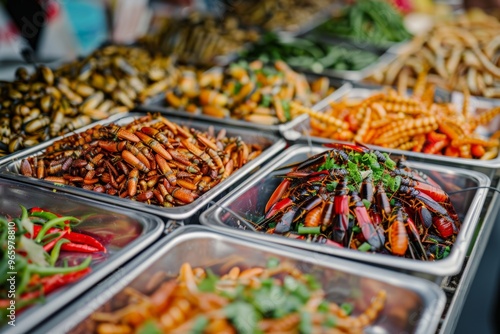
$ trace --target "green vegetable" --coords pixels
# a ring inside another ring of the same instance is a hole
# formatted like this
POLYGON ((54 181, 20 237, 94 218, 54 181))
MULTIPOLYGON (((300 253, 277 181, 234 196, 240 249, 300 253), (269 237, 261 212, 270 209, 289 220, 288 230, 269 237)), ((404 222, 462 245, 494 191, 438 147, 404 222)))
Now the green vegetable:
POLYGON ((276 268, 278 267, 280 263, 279 259, 272 257, 270 257, 267 261, 266 267, 269 269, 276 268))
POLYGON ((369 209, 371 205, 371 202, 365 199, 362 199, 363 204, 365 205, 366 209, 369 209))
POLYGON ((205 330, 209 323, 209 319, 206 317, 202 315, 199 315, 195 320, 195 321, 190 331, 190 334, 203 334, 205 330))
POLYGON ((246 334, 253 334, 257 329, 257 324, 260 319, 260 316, 252 305, 244 301, 236 301, 226 306, 224 309, 226 315, 231 321, 234 326, 235 326, 239 333, 246 334))
POLYGON ((360 227, 356 225, 357 226, 354 226, 352 230, 354 234, 355 233, 359 233, 361 232, 361 228, 360 227))
POLYGON ((321 232, 321 228, 320 226, 314 227, 308 227, 300 225, 298 227, 298 231, 296 231, 300 234, 320 234, 321 232))
POLYGON ((41 276, 46 276, 58 274, 64 274, 82 270, 88 267, 92 261, 92 257, 89 256, 80 264, 76 266, 66 268, 56 267, 40 267, 32 264, 28 264, 27 268, 31 274, 38 274, 41 276))
MULTIPOLYGON (((162 332, 162 330, 152 321, 150 320, 145 322, 137 329, 137 333, 140 334, 161 334, 162 332)), ((203 333, 201 332, 194 332, 197 333, 203 333)))
POLYGON ((353 304, 349 303, 342 303, 341 305, 341 309, 345 311, 347 315, 351 315, 352 312, 354 308, 353 304))
POLYGON ((209 269, 206 270, 207 274, 206 277, 199 283, 198 288, 200 291, 207 292, 214 292, 216 287, 216 284, 219 279, 220 278, 209 269))
POLYGON ((371 245, 369 243, 365 242, 363 244, 358 247, 358 250, 362 252, 366 252, 370 250, 371 250, 371 245))
POLYGON ((324 323, 325 326, 331 328, 332 328, 336 327, 337 321, 336 317, 330 314, 328 314, 326 319, 324 323))
POLYGON ((300 315, 299 332, 305 334, 312 333, 312 318, 310 313, 308 312, 301 312, 300 315))

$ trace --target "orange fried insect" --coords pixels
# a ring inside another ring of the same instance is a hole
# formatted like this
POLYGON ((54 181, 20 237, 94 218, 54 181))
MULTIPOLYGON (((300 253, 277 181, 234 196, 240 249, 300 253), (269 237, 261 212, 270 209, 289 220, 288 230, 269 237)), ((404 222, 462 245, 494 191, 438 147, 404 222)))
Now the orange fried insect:
POLYGON ((126 144, 126 149, 138 159, 146 168, 151 169, 150 163, 146 156, 136 147, 133 145, 129 143, 126 144))
POLYGON ((172 107, 177 108, 181 107, 182 105, 182 100, 174 94, 174 92, 170 90, 165 93, 165 96, 166 100, 172 107))
POLYGON ((45 174, 45 166, 44 161, 43 159, 39 159, 37 162, 36 170, 36 174, 37 178, 41 179, 44 178, 45 174))
POLYGON ((127 143, 126 141, 122 141, 116 142, 112 141, 100 140, 98 142, 98 146, 105 150, 109 152, 118 152, 122 151, 125 147, 127 143))
POLYGON ((171 155, 174 160, 179 162, 183 164, 184 165, 188 166, 192 165, 188 157, 187 157, 178 150, 173 149, 169 149, 168 151, 171 155))
POLYGON ((208 149, 208 153, 212 159, 219 170, 219 173, 223 173, 224 171, 224 166, 221 159, 216 150, 210 149, 208 149))
POLYGON ((130 197, 131 195, 131 197, 135 195, 137 191, 137 187, 139 175, 139 170, 135 168, 129 173, 129 174, 127 182, 127 192, 130 197))
POLYGON ((169 130, 175 135, 177 135, 177 127, 174 123, 170 122, 167 118, 160 116, 159 119, 162 123, 166 125, 169 130))
POLYGON ((44 180, 50 182, 62 184, 67 184, 68 182, 63 177, 49 176, 47 177, 45 177, 44 180))
POLYGON ((309 227, 316 227, 320 225, 321 221, 321 212, 322 214, 323 205, 319 205, 313 209, 306 215, 304 223, 304 226, 309 227))
POLYGON ((158 154, 155 155, 155 160, 157 163, 158 167, 162 173, 173 186, 175 186, 177 181, 175 174, 170 167, 167 162, 163 157, 158 154))
POLYGON ((389 236, 389 243, 391 252, 396 255, 404 256, 408 248, 408 235, 406 229, 401 206, 396 206, 393 211, 392 215, 389 219, 389 221, 392 221, 390 225, 388 234, 389 236))
POLYGON ((221 177, 221 181, 225 179, 231 175, 233 171, 234 165, 234 163, 232 159, 230 160, 229 160, 225 166, 225 170, 221 177))
POLYGON ((152 149, 157 153, 167 160, 172 160, 172 156, 169 153, 159 142, 145 134, 141 132, 137 132, 137 136, 139 137, 141 141, 152 149))
POLYGON ((123 139, 131 141, 135 143, 139 142, 140 140, 137 136, 130 132, 124 129, 119 126, 113 124, 105 127, 101 127, 100 130, 111 134, 123 139))
POLYGON ((192 153, 197 156, 205 162, 211 169, 215 169, 217 168, 214 164, 214 163, 208 154, 185 139, 184 139, 182 140, 181 141, 182 145, 192 153))
POLYGON ((197 189, 196 185, 191 182, 184 179, 181 179, 177 180, 177 185, 181 186, 182 187, 193 191, 197 189))
POLYGON ((171 195, 176 199, 181 201, 185 203, 192 203, 197 197, 197 195, 190 190, 183 188, 182 188, 177 187, 172 190, 171 195))
POLYGON ((248 160, 249 150, 248 146, 241 140, 238 138, 237 142, 239 158, 238 161, 238 168, 240 168, 245 164, 246 164, 248 160))
POLYGON ((216 151, 218 150, 217 145, 213 142, 201 134, 197 134, 196 137, 197 140, 208 148, 209 148, 216 151))
POLYGON ((151 170, 143 164, 140 160, 129 151, 127 150, 123 150, 121 155, 124 161, 128 163, 133 167, 145 173, 149 172, 151 170))
POLYGON ((210 176, 203 176, 199 182, 198 181, 197 188, 199 192, 210 190, 206 188, 212 180, 210 176))
POLYGON ((154 128, 150 127, 142 127, 140 131, 145 134, 153 137, 168 148, 173 148, 172 144, 169 141, 168 137, 163 133, 154 128))

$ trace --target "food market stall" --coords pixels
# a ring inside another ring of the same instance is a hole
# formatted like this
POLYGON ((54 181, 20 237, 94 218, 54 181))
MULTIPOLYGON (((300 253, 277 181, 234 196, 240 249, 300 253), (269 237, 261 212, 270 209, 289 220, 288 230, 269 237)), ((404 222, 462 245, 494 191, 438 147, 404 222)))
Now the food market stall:
MULTIPOLYGON (((118 23, 106 42, 78 58, 16 64, 14 74, 0 82, 0 215, 2 252, 0 302, 2 306, 2 332, 136 333, 285 332, 452 333, 463 320, 469 294, 484 273, 485 253, 498 231, 500 147, 500 20, 483 12, 436 5, 434 14, 423 14, 430 23, 428 31, 412 31, 409 23, 419 6, 399 6, 384 0, 331 1, 282 0, 269 2, 226 2, 204 7, 197 2, 175 5, 152 1, 146 34, 123 41, 123 25, 118 23)), ((125 2, 106 9, 117 15, 127 9, 125 2)))

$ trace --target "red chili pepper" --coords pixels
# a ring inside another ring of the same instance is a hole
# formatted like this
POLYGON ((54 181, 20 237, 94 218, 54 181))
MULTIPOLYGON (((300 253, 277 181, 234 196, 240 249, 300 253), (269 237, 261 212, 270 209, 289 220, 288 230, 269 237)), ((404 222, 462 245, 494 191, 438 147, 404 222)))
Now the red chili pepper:
POLYGON ((67 230, 63 230, 60 235, 52 240, 50 242, 43 246, 44 250, 48 252, 54 247, 56 243, 66 235, 68 231, 67 230))
MULTIPOLYGON (((38 235, 43 226, 35 224, 33 226, 33 230, 34 234, 33 238, 36 238, 38 235)), ((48 234, 61 232, 64 231, 58 228, 51 228, 47 231, 47 235, 48 234)), ((31 235, 28 233, 25 234, 26 237, 31 238, 31 235)))
POLYGON ((105 253, 107 252, 106 248, 97 240, 91 236, 88 235, 75 232, 70 232, 66 237, 68 240, 74 243, 88 245, 93 247, 105 253))
POLYGON ((93 253, 101 251, 98 248, 83 244, 71 243, 65 243, 67 244, 62 244, 61 249, 61 250, 70 251, 80 252, 89 253, 93 253))
POLYGON ((42 290, 44 295, 46 295, 60 287, 71 283, 79 279, 91 271, 91 267, 89 267, 82 270, 66 274, 58 274, 47 277, 40 279, 40 283, 42 284, 42 289, 37 290, 32 292, 25 293, 21 295, 21 300, 28 300, 40 297, 42 290))

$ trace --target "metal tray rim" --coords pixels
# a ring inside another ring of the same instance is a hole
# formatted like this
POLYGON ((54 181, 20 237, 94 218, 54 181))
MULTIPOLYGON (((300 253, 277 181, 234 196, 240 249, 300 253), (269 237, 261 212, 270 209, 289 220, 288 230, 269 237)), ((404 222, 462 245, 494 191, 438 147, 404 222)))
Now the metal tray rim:
MULTIPOLYGON (((424 153, 400 150, 391 148, 387 148, 371 144, 366 144, 366 146, 377 150, 381 150, 392 153, 404 155, 410 157, 422 158, 448 163, 457 163, 465 165, 496 169, 500 167, 500 153, 495 159, 487 160, 473 159, 450 157, 424 153)), ((283 132, 283 136, 288 140, 299 143, 308 142, 315 144, 321 144, 335 142, 340 143, 344 142, 342 141, 306 135, 292 128, 289 128, 283 132)), ((364 87, 350 86, 351 90, 342 90, 341 94, 328 98, 327 102, 321 101, 317 104, 319 112, 323 112, 330 102, 343 98, 348 94, 357 89, 377 89, 376 86, 368 88, 364 87)), ((309 119, 303 119, 300 124, 297 124, 293 127, 304 127, 309 125, 304 122, 309 122, 309 119)), ((378 86, 380 91, 384 86, 378 86)), ((500 99, 498 99, 498 103, 500 106, 500 99)))
MULTIPOLYGON (((73 195, 64 194, 65 198, 77 199, 88 205, 103 208, 112 212, 116 212, 133 214, 138 218, 143 218, 142 225, 144 229, 143 233, 117 253, 113 254, 110 258, 94 267, 91 273, 85 277, 67 287, 54 292, 47 297, 45 303, 35 305, 16 317, 16 326, 11 328, 5 325, 0 331, 10 333, 18 333, 27 332, 46 318, 47 314, 51 314, 55 312, 72 301, 77 297, 94 286, 101 280, 135 256, 139 254, 155 242, 159 238, 163 231, 164 227, 164 223, 160 218, 153 215, 128 209, 124 211, 120 208, 115 207, 109 204, 90 199, 83 199, 73 195)), ((26 188, 31 188, 35 191, 50 193, 48 189, 27 184, 12 180, 4 179, 0 182, 6 182, 26 188)))
MULTIPOLYGON (((452 275, 458 273, 465 258, 468 247, 471 241, 473 232, 479 221, 480 210, 486 198, 487 189, 478 189, 471 205, 463 221, 462 229, 459 234, 450 255, 446 259, 435 262, 419 262, 407 259, 391 257, 379 254, 365 254, 343 249, 329 248, 283 237, 270 235, 228 227, 219 219, 220 212, 224 210, 225 203, 231 203, 240 196, 250 187, 273 171, 274 167, 281 166, 291 152, 304 151, 310 152, 311 147, 303 145, 293 145, 270 162, 267 169, 262 173, 254 175, 224 197, 200 216, 200 224, 223 230, 228 230, 243 237, 257 239, 315 251, 373 264, 394 267, 400 270, 406 270, 439 276, 452 275)), ((480 186, 489 186, 491 180, 484 174, 479 172, 467 170, 467 174, 473 176, 480 186)), ((463 169, 433 165, 433 169, 460 174, 465 174, 463 169)), ((423 163, 414 162, 408 163, 416 168, 423 163)), ((316 150, 321 148, 316 146, 316 150)))
POLYGON ((94 289, 73 304, 61 315, 46 325, 47 329, 52 323, 57 327, 53 329, 60 329, 65 331, 76 322, 81 322, 94 310, 105 303, 163 255, 178 244, 187 240, 193 241, 198 238, 207 237, 241 245, 261 251, 265 251, 303 262, 313 263, 322 261, 321 266, 359 276, 374 279, 395 286, 416 292, 427 306, 417 326, 417 333, 429 333, 436 329, 439 321, 436 311, 443 311, 445 303, 445 295, 437 285, 422 279, 408 276, 404 274, 396 273, 388 274, 386 270, 369 266, 365 264, 355 263, 338 258, 333 259, 321 254, 316 254, 303 250, 298 250, 281 245, 271 245, 267 243, 250 241, 219 231, 210 230, 208 227, 192 225, 182 227, 160 241, 125 266, 122 274, 114 274, 103 282, 99 287, 94 289), (110 298, 99 298, 101 291, 106 289, 110 298), (91 304, 92 308, 82 311, 81 307, 86 304, 91 304), (77 314, 76 319, 70 319, 73 314, 77 314), (429 303, 430 299, 435 299, 435 303, 429 303))
MULTIPOLYGON (((274 143, 265 150, 256 158, 246 164, 221 183, 198 198, 193 203, 179 207, 171 208, 164 208, 159 206, 146 204, 105 194, 98 193, 71 186, 56 186, 52 183, 34 178, 21 176, 12 172, 6 171, 6 165, 0 166, 0 175, 7 178, 47 188, 57 189, 59 191, 93 199, 97 199, 108 203, 131 208, 141 211, 162 216, 166 218, 181 220, 186 219, 192 216, 226 189, 244 177, 248 171, 259 166, 282 150, 286 145, 285 140, 267 132, 266 134, 261 134, 273 139, 274 143)), ((52 143, 52 141, 37 146, 16 155, 9 163, 12 163, 26 157, 38 154, 52 143)), ((100 122, 97 124, 105 124, 118 121, 124 118, 137 117, 144 116, 144 113, 134 112, 115 119, 100 122)), ((249 129, 239 128, 234 128, 230 130, 243 131, 250 131, 249 129)), ((180 121, 188 121, 181 118, 180 121)), ((76 133, 82 132, 78 129, 76 133)), ((200 121, 193 120, 195 123, 200 121)))

